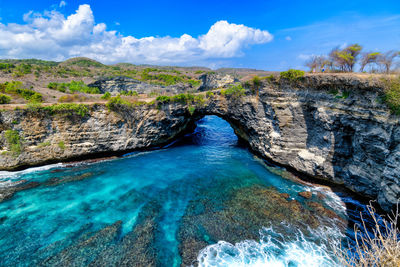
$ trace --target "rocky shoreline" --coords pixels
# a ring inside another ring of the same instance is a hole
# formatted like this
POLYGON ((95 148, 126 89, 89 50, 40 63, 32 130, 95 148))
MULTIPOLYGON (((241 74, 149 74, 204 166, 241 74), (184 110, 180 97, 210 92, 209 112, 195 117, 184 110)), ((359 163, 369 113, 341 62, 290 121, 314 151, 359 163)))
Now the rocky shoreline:
POLYGON ((12 170, 59 161, 88 157, 111 155, 159 146, 169 142, 190 129, 195 121, 206 115, 217 115, 229 122, 234 129, 236 134, 246 141, 251 149, 261 156, 287 168, 314 178, 322 179, 342 185, 351 190, 377 200, 384 210, 389 210, 400 198, 400 118, 392 113, 379 99, 383 89, 378 81, 364 77, 359 77, 340 75, 313 75, 304 77, 302 81, 270 81, 264 80, 258 98, 248 91, 244 97, 237 97, 215 93, 201 105, 197 106, 192 114, 188 110, 188 104, 176 102, 123 108, 117 111, 110 111, 103 105, 93 105, 85 116, 74 114, 50 114, 25 110, 3 111, 0 116, 1 145, 0 170, 12 170), (21 153, 17 155, 9 153, 6 140, 4 136, 7 130, 17 131, 23 141, 21 153))

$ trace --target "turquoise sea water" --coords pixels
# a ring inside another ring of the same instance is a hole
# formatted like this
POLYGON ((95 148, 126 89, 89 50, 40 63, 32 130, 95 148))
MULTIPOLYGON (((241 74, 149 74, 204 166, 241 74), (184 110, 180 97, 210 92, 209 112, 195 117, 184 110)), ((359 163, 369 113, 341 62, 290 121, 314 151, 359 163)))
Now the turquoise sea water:
POLYGON ((0 186, 21 182, 37 182, 34 188, 17 192, 8 200, 0 203, 0 266, 89 266, 157 265, 162 266, 198 265, 205 266, 337 266, 326 241, 339 241, 346 235, 349 213, 342 201, 360 204, 350 198, 341 197, 321 187, 310 187, 271 173, 264 162, 253 155, 239 143, 228 123, 215 116, 208 116, 199 121, 196 131, 164 149, 134 153, 121 158, 92 163, 60 164, 31 169, 16 173, 0 172, 0 186), (313 191, 312 201, 320 204, 336 216, 314 211, 305 199, 297 194, 302 191, 313 191), (272 202, 276 199, 295 211, 289 213, 291 221, 280 216, 280 205, 272 202), (303 213, 308 212, 317 219, 316 226, 310 227, 313 223, 299 221, 294 213, 298 210, 300 221, 303 213), (345 227, 339 228, 339 220, 345 227), (282 198, 279 193, 288 193, 282 198), (266 203, 260 205, 260 199, 266 203))

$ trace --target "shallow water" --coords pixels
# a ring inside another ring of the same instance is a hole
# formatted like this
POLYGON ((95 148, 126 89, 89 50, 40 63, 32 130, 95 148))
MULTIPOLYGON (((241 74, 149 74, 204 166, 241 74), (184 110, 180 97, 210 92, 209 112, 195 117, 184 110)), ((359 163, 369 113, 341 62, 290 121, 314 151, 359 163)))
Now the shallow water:
POLYGON ((354 218, 350 218, 344 204, 351 203, 353 207, 363 209, 362 205, 349 197, 343 197, 322 188, 303 185, 270 172, 266 164, 241 146, 228 123, 215 116, 208 116, 199 121, 196 131, 166 148, 147 152, 134 153, 122 158, 93 163, 82 163, 71 166, 59 164, 14 173, 0 172, 0 186, 6 187, 15 182, 38 182, 34 188, 18 191, 8 200, 0 203, 0 266, 69 265, 117 266, 133 264, 144 265, 175 266, 194 264, 205 266, 337 266, 327 244, 352 234, 346 228, 349 220, 357 218, 358 211, 353 211, 354 218), (297 194, 302 191, 313 191, 312 200, 307 200, 297 194), (312 208, 309 201, 319 204, 331 213, 312 208), (286 193, 290 196, 283 196, 279 194, 286 193), (306 221, 309 217, 314 220, 306 221))

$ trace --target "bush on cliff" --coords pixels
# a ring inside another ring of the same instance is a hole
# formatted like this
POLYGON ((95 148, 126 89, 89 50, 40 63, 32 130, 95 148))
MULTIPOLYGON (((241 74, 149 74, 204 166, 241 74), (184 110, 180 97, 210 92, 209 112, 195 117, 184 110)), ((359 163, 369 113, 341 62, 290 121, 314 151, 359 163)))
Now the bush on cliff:
POLYGON ((160 103, 167 103, 171 101, 171 97, 170 96, 166 96, 162 95, 163 96, 158 96, 156 99, 157 102, 160 103))
POLYGON ((14 130, 6 130, 4 134, 4 136, 6 140, 8 143, 9 150, 15 154, 16 155, 20 154, 22 150, 22 139, 20 136, 18 131, 14 130))
POLYGON ((119 94, 118 96, 110 98, 106 105, 108 109, 108 110, 117 111, 119 108, 124 107, 133 107, 142 105, 146 104, 146 102, 138 101, 132 101, 132 102, 122 98, 121 97, 119 94))
POLYGON ((61 104, 57 104, 49 106, 43 107, 43 110, 49 111, 51 114, 55 114, 60 113, 66 115, 71 115, 75 113, 83 117, 88 114, 89 110, 88 106, 83 104, 69 103, 65 103, 61 104))
POLYGON ((195 99, 196 98, 195 95, 188 93, 184 94, 173 95, 172 99, 174 102, 186 103, 193 102, 195 99))
POLYGON ((384 85, 385 85, 385 89, 383 99, 384 101, 395 115, 400 115, 400 77, 397 78, 393 78, 383 79, 384 85))
POLYGON ((286 79, 290 81, 295 81, 299 79, 304 76, 305 72, 300 70, 291 69, 287 71, 285 71, 280 73, 280 78, 286 79))
POLYGON ((245 95, 245 90, 241 84, 240 83, 236 83, 236 84, 230 86, 229 88, 221 90, 221 95, 227 96, 231 96, 235 98, 238 98, 245 95))
POLYGON ((0 104, 9 104, 11 101, 11 97, 8 96, 3 94, 0 94, 0 104))

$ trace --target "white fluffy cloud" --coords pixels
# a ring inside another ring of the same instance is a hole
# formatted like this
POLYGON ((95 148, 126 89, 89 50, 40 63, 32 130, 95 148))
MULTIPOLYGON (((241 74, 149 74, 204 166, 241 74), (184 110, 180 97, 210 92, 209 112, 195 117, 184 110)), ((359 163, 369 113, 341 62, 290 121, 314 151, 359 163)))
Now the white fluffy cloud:
POLYGON ((31 12, 24 15, 25 25, 11 23, 7 25, 0 23, 0 58, 39 58, 53 60, 63 60, 71 57, 84 56, 98 60, 105 63, 126 62, 157 64, 205 62, 205 60, 230 58, 243 55, 243 50, 250 45, 268 43, 274 38, 269 32, 223 21, 219 21, 212 25, 207 33, 196 38, 184 33, 180 38, 168 37, 147 37, 138 39, 132 36, 123 36, 115 31, 108 31, 104 23, 96 24, 90 5, 80 5, 76 12, 66 18, 60 13, 56 11, 47 11, 43 13, 35 13, 31 12))

